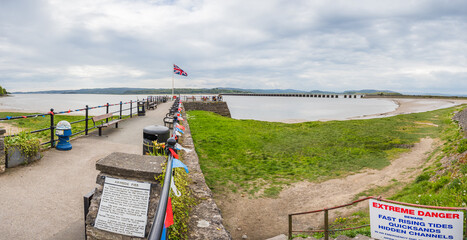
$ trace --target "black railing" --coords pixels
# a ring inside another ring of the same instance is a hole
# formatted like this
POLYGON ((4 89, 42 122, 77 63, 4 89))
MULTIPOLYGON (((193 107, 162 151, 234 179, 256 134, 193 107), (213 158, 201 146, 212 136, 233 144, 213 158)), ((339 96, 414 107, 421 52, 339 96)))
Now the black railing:
POLYGON ((173 138, 168 138, 167 143, 166 150, 168 155, 165 175, 163 187, 161 191, 158 207, 154 218, 152 227, 149 233, 148 240, 160 240, 163 232, 164 224, 165 220, 169 194, 170 192, 170 187, 172 179, 172 171, 173 155, 169 149, 172 149, 172 151, 175 151, 175 146, 176 140, 173 138))
MULTIPOLYGON (((55 147, 55 142, 59 140, 55 138, 55 115, 67 114, 68 113, 85 111, 85 119, 77 120, 69 123, 73 125, 78 123, 85 122, 85 126, 84 130, 74 133, 70 136, 75 136, 84 133, 84 135, 88 135, 90 130, 97 128, 94 126, 89 128, 89 120, 93 119, 89 116, 89 112, 95 109, 106 108, 106 113, 109 113, 110 107, 115 106, 119 106, 119 109, 111 113, 113 114, 119 113, 118 114, 119 119, 126 117, 132 118, 137 112, 132 110, 138 107, 132 103, 138 102, 142 102, 147 109, 150 104, 157 103, 166 102, 168 98, 167 96, 149 96, 148 98, 140 100, 125 102, 120 101, 119 103, 112 104, 106 103, 108 104, 93 107, 85 106, 85 108, 73 110, 63 111, 57 112, 52 109, 47 113, 30 115, 20 116, 14 116, 10 117, 0 118, 0 121, 14 120, 17 119, 43 117, 50 116, 50 127, 26 132, 31 134, 38 133, 46 131, 50 131, 50 141, 42 142, 41 145, 45 145, 50 144, 50 147, 55 147), (123 109, 123 105, 129 105, 129 108, 123 109), (129 111, 129 115, 124 115, 122 114, 127 111, 129 111)), ((12 137, 18 134, 7 135, 12 137)))
MULTIPOLYGON (((156 213, 154 218, 152 227, 149 233, 148 240, 160 240, 162 235, 165 220, 168 201, 170 191, 170 187, 172 179, 173 152, 176 154, 175 144, 177 144, 176 135, 173 131, 172 137, 167 140, 166 148, 166 152, 168 156, 166 169, 163 187, 161 191, 159 202, 156 213)), ((169 113, 174 111, 179 112, 178 109, 181 107, 179 98, 177 98, 170 109, 169 113)), ((174 119, 173 126, 177 125, 177 118, 175 114, 174 119)), ((166 233, 168 236, 168 229, 166 233)), ((167 237, 164 239, 168 239, 167 237)))

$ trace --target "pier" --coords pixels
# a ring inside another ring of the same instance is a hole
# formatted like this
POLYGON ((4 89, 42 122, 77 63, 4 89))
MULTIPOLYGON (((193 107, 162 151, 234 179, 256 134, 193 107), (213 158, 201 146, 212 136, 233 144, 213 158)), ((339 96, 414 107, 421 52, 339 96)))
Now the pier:
POLYGON ((320 93, 322 94, 306 93, 223 93, 219 95, 226 96, 257 96, 278 97, 296 97, 317 98, 346 98, 344 99, 351 98, 364 98, 365 96, 366 95, 356 94, 328 94, 320 93))
POLYGON ((0 176, 0 202, 4 204, 0 208, 0 219, 4 224, 0 225, 0 231, 3 239, 44 239, 57 240, 61 239, 78 240, 84 239, 83 196, 95 188, 97 171, 95 166, 96 161, 114 152, 119 152, 133 154, 141 154, 143 148, 142 143, 143 135, 142 128, 149 125, 163 125, 163 119, 169 108, 170 103, 162 103, 155 110, 146 112, 146 116, 132 118, 119 123, 119 128, 110 128, 105 130, 102 136, 98 136, 97 130, 86 136, 82 136, 72 141, 73 149, 69 151, 60 151, 54 148, 42 152, 43 156, 41 160, 22 166, 9 169, 0 176))

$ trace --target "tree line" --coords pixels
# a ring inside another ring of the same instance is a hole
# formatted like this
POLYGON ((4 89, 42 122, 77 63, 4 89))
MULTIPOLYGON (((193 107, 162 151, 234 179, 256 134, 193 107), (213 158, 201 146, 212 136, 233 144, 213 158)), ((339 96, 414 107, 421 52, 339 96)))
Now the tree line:
POLYGON ((5 89, 0 86, 0 96, 7 95, 7 93, 8 93, 6 89, 5 89))

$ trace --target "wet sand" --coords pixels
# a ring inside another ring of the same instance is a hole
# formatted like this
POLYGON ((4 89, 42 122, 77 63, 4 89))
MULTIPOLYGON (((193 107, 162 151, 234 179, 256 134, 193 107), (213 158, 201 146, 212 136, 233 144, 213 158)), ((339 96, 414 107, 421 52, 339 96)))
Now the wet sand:
MULTIPOLYGON (((346 120, 365 119, 388 117, 402 114, 406 114, 424 112, 451 107, 463 104, 467 104, 467 100, 447 99, 417 99, 395 98, 379 98, 377 99, 393 101, 398 107, 394 111, 383 113, 369 115, 357 116, 349 118, 346 120)), ((305 119, 286 119, 279 122, 288 123, 297 123, 310 121, 305 119)), ((338 120, 340 119, 321 119, 318 121, 327 121, 338 120)))

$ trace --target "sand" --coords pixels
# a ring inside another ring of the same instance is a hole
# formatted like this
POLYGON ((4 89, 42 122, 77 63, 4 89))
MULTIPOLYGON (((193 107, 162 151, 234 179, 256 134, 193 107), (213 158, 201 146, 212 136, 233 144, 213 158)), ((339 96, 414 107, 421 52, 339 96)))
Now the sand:
POLYGON ((383 117, 393 116, 402 114, 406 114, 424 112, 456 106, 467 103, 467 100, 438 99, 417 99, 395 98, 383 98, 386 100, 391 100, 399 106, 395 110, 390 112, 371 115, 361 116, 350 118, 351 119, 363 119, 383 117))
MULTIPOLYGON (((393 111, 389 112, 370 115, 357 116, 349 118, 346 120, 365 119, 388 117, 403 114, 417 113, 452 107, 463 104, 467 104, 467 100, 447 99, 426 99, 422 98, 418 99, 394 98, 371 98, 373 99, 388 100, 392 101, 399 106, 393 111)), ((305 119, 286 119, 278 122, 289 123, 297 123, 310 121, 305 119)), ((341 119, 321 119, 318 121, 326 121, 339 120, 341 119)))

